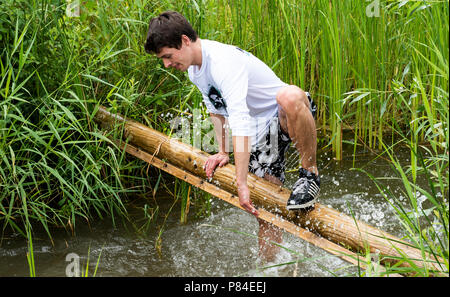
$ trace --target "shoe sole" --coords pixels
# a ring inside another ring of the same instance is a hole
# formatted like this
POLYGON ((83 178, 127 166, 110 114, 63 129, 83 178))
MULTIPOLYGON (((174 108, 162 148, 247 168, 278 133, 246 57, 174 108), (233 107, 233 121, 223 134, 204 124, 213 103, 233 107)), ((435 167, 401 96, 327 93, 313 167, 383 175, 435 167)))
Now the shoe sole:
POLYGON ((307 208, 315 204, 315 203, 317 199, 313 199, 315 200, 312 200, 304 204, 298 205, 288 205, 285 207, 289 210, 297 210, 307 208))

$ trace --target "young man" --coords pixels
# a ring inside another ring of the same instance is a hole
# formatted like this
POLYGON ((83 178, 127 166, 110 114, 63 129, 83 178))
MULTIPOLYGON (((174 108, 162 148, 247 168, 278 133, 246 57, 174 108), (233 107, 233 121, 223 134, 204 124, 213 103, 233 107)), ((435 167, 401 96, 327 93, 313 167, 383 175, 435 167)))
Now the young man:
MULTIPOLYGON (((316 107, 310 96, 298 87, 282 82, 268 66, 251 54, 237 47, 199 38, 193 28, 181 14, 171 11, 167 11, 150 21, 145 48, 148 53, 155 53, 163 62, 165 67, 172 67, 182 71, 188 71, 189 77, 202 93, 204 102, 214 123, 219 149, 218 153, 209 157, 204 166, 206 176, 211 178, 217 166, 222 167, 230 161, 225 140, 227 121, 231 129, 236 172, 237 190, 241 206, 250 213, 258 217, 258 211, 251 202, 249 189, 247 185, 247 175, 249 171, 281 186, 285 178, 285 154, 292 140, 301 157, 301 167, 299 171, 299 178, 293 187, 291 195, 287 203, 287 209, 292 210, 302 209, 313 205, 319 193, 320 185, 319 173, 316 164, 316 134, 314 116, 316 107)), ((258 219, 260 226, 260 247, 262 253, 271 254, 270 247, 263 242, 265 237, 277 242, 281 242, 281 232, 263 221, 258 219)))

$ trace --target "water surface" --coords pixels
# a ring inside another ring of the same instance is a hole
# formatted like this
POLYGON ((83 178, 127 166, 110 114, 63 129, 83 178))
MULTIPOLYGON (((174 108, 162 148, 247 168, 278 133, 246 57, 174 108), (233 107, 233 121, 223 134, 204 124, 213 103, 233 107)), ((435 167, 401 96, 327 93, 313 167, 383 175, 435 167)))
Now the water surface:
MULTIPOLYGON (((179 205, 175 206, 168 217, 164 217, 173 204, 173 197, 160 196, 158 200, 160 218, 148 230, 145 236, 139 236, 130 225, 117 222, 115 228, 110 219, 97 220, 88 224, 78 219, 75 237, 62 230, 52 231, 54 246, 43 231, 37 231, 33 242, 37 276, 66 276, 67 269, 73 261, 70 255, 79 257, 83 272, 88 259, 90 268, 88 274, 92 276, 100 254, 96 276, 298 276, 311 276, 354 275, 358 270, 346 262, 288 233, 283 233, 283 248, 273 263, 262 263, 258 256, 258 244, 256 236, 258 225, 254 217, 216 198, 212 201, 210 217, 199 219, 190 214, 187 224, 180 223, 179 205), (291 262, 296 263, 267 268, 264 267, 291 262), (158 237, 162 228, 162 235, 158 237)), ((357 219, 400 237, 404 235, 399 222, 389 204, 380 194, 373 181, 364 173, 351 169, 355 167, 362 168, 376 177, 396 177, 388 162, 368 152, 361 151, 356 154, 355 163, 352 157, 340 162, 333 161, 331 153, 321 152, 319 156, 319 167, 321 174, 321 194, 319 202, 349 215, 353 212, 357 219)), ((27 250, 27 241, 18 234, 10 234, 3 239, 0 249, 0 276, 29 276, 26 254, 27 250)), ((138 223, 142 218, 141 206, 147 202, 143 199, 133 203, 137 206, 129 209, 138 223)), ((387 180, 391 190, 401 198, 402 185, 397 179, 387 180)), ((287 161, 290 171, 296 167, 298 157, 292 148, 287 161)), ((296 180, 297 173, 291 172, 287 174, 286 187, 291 186, 296 180)), ((404 159, 406 162, 410 152, 404 151, 404 159)))

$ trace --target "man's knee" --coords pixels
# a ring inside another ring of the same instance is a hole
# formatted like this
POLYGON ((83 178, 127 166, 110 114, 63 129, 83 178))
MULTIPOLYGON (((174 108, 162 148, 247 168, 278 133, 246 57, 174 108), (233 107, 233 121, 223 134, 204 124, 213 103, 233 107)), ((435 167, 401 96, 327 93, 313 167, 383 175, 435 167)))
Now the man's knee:
POLYGON ((307 108, 309 111, 310 105, 308 98, 306 94, 303 90, 298 87, 294 86, 286 86, 280 90, 277 94, 277 103, 280 105, 284 112, 288 113, 292 112, 299 113, 303 108, 307 108))

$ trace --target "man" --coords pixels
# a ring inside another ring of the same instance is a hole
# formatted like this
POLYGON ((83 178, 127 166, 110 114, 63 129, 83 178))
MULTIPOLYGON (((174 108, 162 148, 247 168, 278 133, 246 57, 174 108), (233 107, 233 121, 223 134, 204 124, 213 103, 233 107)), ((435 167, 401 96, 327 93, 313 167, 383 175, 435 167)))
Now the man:
MULTIPOLYGON (((314 117, 315 106, 310 96, 298 87, 282 82, 268 66, 251 54, 237 47, 199 38, 189 23, 180 13, 167 11, 150 21, 145 48, 148 53, 155 53, 163 62, 165 67, 172 67, 182 71, 188 71, 190 80, 197 86, 203 96, 203 100, 213 121, 219 146, 219 152, 209 157, 204 166, 206 176, 212 179, 215 168, 225 166, 230 161, 224 132, 228 122, 231 129, 236 172, 237 190, 241 206, 248 212, 258 217, 258 211, 251 202, 249 189, 247 185, 247 175, 249 171, 278 185, 282 185, 285 178, 285 154, 292 140, 301 157, 301 167, 299 171, 299 178, 293 187, 291 195, 287 203, 287 209, 296 210, 313 206, 319 193, 320 185, 319 173, 316 164, 316 134, 314 117)), ((265 237, 277 242, 281 242, 281 232, 273 226, 259 219, 260 251, 268 259, 273 258, 275 247, 265 244, 265 237)))

